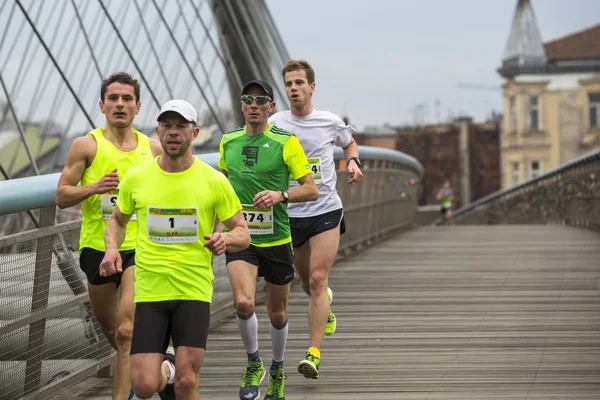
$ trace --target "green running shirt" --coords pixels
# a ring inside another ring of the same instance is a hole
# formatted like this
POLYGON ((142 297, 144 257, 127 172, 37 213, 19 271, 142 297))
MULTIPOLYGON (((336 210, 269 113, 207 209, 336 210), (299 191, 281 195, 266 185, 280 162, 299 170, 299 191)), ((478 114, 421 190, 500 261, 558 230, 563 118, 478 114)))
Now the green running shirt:
POLYGON ((220 158, 217 166, 227 172, 229 180, 242 204, 244 214, 250 230, 253 245, 260 247, 271 247, 291 242, 291 234, 287 209, 287 204, 281 203, 276 204, 272 209, 259 210, 253 207, 253 199, 256 194, 265 190, 278 191, 288 190, 290 174, 297 180, 311 173, 310 167, 304 151, 298 139, 293 134, 269 124, 266 131, 258 135, 251 136, 246 134, 246 127, 224 134, 220 144, 220 158))

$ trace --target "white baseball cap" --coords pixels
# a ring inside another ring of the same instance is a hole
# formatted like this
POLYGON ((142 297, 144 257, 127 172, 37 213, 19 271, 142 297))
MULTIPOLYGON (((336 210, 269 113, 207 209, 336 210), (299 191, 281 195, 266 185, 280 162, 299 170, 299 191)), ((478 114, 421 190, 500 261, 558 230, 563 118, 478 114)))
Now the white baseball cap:
POLYGON ((196 111, 193 106, 189 103, 183 100, 170 100, 163 105, 157 118, 158 122, 163 115, 168 112, 176 112, 189 122, 192 122, 197 125, 197 115, 196 111))

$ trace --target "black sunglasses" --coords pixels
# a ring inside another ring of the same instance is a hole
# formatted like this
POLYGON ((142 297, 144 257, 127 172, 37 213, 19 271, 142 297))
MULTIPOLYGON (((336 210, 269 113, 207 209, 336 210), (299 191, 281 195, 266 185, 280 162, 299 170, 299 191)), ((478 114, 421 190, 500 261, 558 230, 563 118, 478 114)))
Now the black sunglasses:
POLYGON ((271 98, 268 96, 260 96, 242 95, 241 97, 241 101, 248 105, 251 105, 255 100, 257 104, 258 105, 263 105, 271 101, 271 98))

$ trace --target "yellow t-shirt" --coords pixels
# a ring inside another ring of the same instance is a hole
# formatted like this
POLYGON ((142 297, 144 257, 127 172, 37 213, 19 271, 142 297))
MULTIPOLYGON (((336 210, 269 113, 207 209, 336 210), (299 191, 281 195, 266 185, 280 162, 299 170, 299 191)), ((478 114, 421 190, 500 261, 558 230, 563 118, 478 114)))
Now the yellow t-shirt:
MULTIPOLYGON (((138 143, 137 148, 126 153, 120 150, 104 137, 102 127, 87 133, 95 138, 97 145, 97 150, 92 164, 85 170, 81 180, 82 186, 99 181, 106 174, 117 168, 117 173, 121 182, 124 175, 128 169, 153 159, 149 138, 145 135, 133 129, 131 130, 137 135, 138 143)), ((105 251, 104 232, 120 190, 99 195, 93 195, 82 202, 82 223, 80 237, 80 252, 85 246, 99 251, 105 251)), ((135 248, 135 237, 137 229, 137 223, 134 218, 128 225, 125 239, 119 250, 130 250, 135 248)))
POLYGON ((193 300, 211 302, 213 289, 212 254, 204 245, 204 236, 212 234, 216 218, 225 221, 241 210, 240 202, 225 176, 210 166, 194 158, 194 163, 186 171, 175 173, 166 172, 159 167, 157 159, 129 170, 121 183, 117 205, 123 214, 137 213, 138 222, 135 279, 135 302, 154 302, 174 300, 193 300))

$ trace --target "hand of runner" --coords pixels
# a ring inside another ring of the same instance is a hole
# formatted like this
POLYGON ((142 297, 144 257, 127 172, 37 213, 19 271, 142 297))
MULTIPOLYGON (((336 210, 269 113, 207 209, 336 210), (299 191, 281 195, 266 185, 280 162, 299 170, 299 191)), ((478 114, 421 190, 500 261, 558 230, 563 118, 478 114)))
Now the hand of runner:
POLYGON ((101 263, 100 262, 99 270, 101 276, 106 277, 122 272, 122 260, 121 256, 119 252, 114 250, 107 250, 101 263))
POLYGON ((216 232, 210 235, 205 235, 204 238, 207 242, 203 246, 207 248, 215 255, 220 255, 226 252, 226 244, 225 237, 226 233, 216 232))
POLYGON ((347 172, 348 170, 348 184, 357 183, 361 181, 363 177, 363 174, 359 167, 358 167, 354 161, 350 161, 348 165, 347 172))
POLYGON ((101 179, 94 183, 94 190, 96 194, 103 194, 117 189, 119 184, 119 179, 116 168, 111 171, 111 172, 104 175, 101 179))
POLYGON ((282 202, 283 198, 282 193, 278 191, 271 191, 268 190, 257 193, 253 200, 253 206, 259 209, 264 209, 275 205, 282 202))

